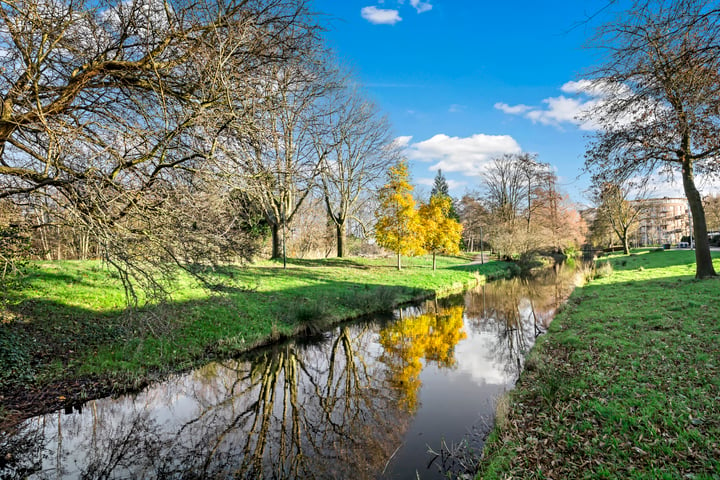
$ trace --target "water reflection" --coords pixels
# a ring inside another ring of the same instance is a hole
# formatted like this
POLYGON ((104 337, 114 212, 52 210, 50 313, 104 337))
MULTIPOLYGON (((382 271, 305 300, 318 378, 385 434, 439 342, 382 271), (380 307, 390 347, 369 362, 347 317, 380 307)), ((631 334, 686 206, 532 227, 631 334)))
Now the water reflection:
POLYGON ((461 440, 470 426, 492 414, 495 396, 513 384, 521 370, 523 356, 567 294, 566 281, 547 277, 541 285, 519 279, 494 283, 476 289, 459 298, 402 309, 393 322, 366 322, 342 326, 327 334, 321 341, 306 343, 291 342, 244 359, 215 363, 155 385, 136 395, 88 402, 81 413, 56 413, 30 419, 19 432, 0 434, 0 478, 271 478, 275 479, 298 478, 442 478, 443 471, 427 470, 429 446, 461 440))
POLYGON ((464 327, 462 304, 440 309, 436 302, 427 302, 424 309, 425 313, 415 312, 408 317, 408 310, 400 310, 400 319, 380 331, 380 343, 384 350, 379 360, 388 366, 390 384, 401 393, 401 407, 411 414, 417 409, 418 393, 421 385, 420 374, 423 368, 422 360, 435 363, 442 368, 453 368, 457 362, 454 353, 456 344, 467 337, 464 327))

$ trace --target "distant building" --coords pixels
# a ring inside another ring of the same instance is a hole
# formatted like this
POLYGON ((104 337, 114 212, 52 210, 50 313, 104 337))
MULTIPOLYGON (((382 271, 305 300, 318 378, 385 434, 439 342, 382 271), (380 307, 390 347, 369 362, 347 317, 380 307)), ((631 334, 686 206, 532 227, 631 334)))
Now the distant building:
POLYGON ((687 200, 683 198, 665 198, 635 200, 630 203, 642 207, 639 227, 632 241, 637 245, 651 245, 676 244, 681 241, 682 237, 690 235, 691 216, 689 210, 687 200))

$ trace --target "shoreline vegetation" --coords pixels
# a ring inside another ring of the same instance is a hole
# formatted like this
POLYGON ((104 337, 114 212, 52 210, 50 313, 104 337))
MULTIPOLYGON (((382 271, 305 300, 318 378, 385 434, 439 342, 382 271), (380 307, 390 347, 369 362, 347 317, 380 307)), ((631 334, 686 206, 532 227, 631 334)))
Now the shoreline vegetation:
MULTIPOLYGON (((720 468, 720 279, 696 280, 694 252, 654 250, 601 258, 596 262, 595 279, 574 291, 568 302, 552 322, 548 334, 541 336, 527 358, 525 370, 513 391, 498 401, 496 424, 485 445, 476 479, 528 478, 719 479, 720 468)), ((715 268, 720 265, 720 254, 713 252, 715 268)))
POLYGON ((0 339, 0 425, 7 428, 30 416, 79 405, 88 399, 134 391, 160 378, 222 358, 230 357, 292 336, 315 333, 341 322, 372 314, 390 311, 399 305, 432 297, 449 295, 486 280, 514 275, 518 269, 513 263, 498 261, 476 264, 471 255, 437 257, 437 270, 433 271, 431 257, 404 258, 404 270, 397 272, 393 259, 348 258, 313 260, 288 259, 287 270, 279 262, 265 261, 242 267, 227 267, 214 272, 223 288, 209 291, 188 275, 181 275, 173 287, 172 301, 150 304, 136 310, 127 309, 122 285, 116 274, 100 261, 38 261, 32 263, 22 285, 6 293, 0 311, 3 333, 0 339))

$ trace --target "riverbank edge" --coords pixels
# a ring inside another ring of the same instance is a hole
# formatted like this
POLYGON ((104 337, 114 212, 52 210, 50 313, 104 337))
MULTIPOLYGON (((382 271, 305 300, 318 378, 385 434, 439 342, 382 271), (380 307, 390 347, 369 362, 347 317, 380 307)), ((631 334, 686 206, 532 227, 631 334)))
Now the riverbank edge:
MULTIPOLYGON (((720 395, 720 355, 719 294, 720 278, 697 280, 693 278, 694 262, 693 252, 654 252, 614 256, 596 261, 596 276, 575 290, 554 319, 546 335, 541 336, 527 356, 525 368, 514 388, 498 400, 495 423, 479 455, 476 479, 493 480, 513 478, 633 478, 637 479, 678 478, 717 479, 720 468, 720 418, 715 405, 720 395), (677 266, 667 266, 670 255, 678 258, 677 266), (688 378, 677 375, 677 371, 688 372, 688 378), (666 350, 657 355, 658 343, 666 350), (628 330, 614 336, 615 329, 628 330)), ((720 254, 713 254, 716 271, 720 265, 720 254)))
MULTIPOLYGON (((206 346, 201 356, 185 358, 180 362, 170 362, 139 375, 131 375, 110 371, 100 375, 72 375, 57 379, 46 384, 34 385, 30 388, 16 388, 11 392, 0 390, 0 431, 10 431, 25 419, 59 410, 71 411, 90 400, 110 396, 115 397, 140 391, 148 385, 214 361, 236 357, 263 348, 267 348, 292 338, 315 334, 345 323, 354 321, 434 298, 442 298, 454 295, 486 282, 515 275, 518 271, 513 264, 506 262, 492 262, 503 266, 491 274, 479 274, 480 264, 477 270, 468 270, 466 279, 407 296, 381 308, 370 308, 354 314, 326 316, 296 325, 288 332, 275 331, 240 346, 231 342, 221 345, 227 337, 206 346)), ((399 288, 412 289, 413 283, 409 282, 399 288)))

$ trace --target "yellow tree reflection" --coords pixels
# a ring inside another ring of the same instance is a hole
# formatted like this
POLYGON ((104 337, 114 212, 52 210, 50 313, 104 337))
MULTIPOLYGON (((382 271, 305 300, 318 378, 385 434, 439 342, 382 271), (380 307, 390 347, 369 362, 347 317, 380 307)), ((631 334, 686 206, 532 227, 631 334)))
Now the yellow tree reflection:
POLYGON ((435 362, 440 368, 453 368, 456 363, 454 349, 458 342, 466 337, 463 320, 463 306, 454 306, 445 309, 399 320, 380 331, 380 342, 385 351, 381 359, 390 367, 389 379, 391 386, 401 392, 401 407, 412 413, 416 410, 418 393, 421 383, 419 376, 423 367, 422 360, 426 362, 435 362))

